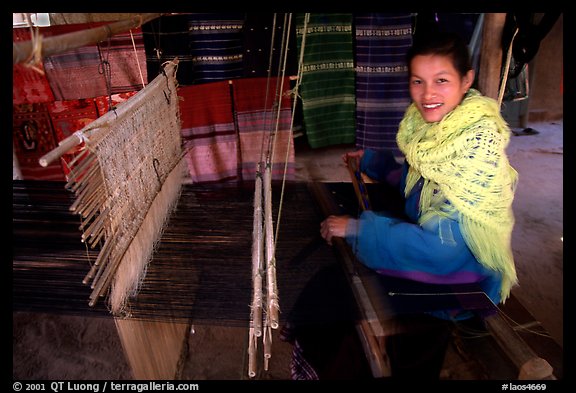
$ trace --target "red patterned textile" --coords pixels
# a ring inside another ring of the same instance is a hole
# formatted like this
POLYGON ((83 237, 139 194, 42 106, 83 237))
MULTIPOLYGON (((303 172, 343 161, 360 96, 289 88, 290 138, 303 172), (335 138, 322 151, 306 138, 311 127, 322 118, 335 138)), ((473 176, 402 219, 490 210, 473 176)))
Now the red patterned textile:
MULTIPOLYGON (((13 104, 17 105, 22 104, 27 104, 53 101, 54 97, 46 75, 38 71, 23 64, 17 64, 13 66, 13 104)), ((13 28, 13 42, 15 43, 30 40, 31 34, 29 28, 13 28)), ((35 66, 44 73, 44 68, 42 63, 35 66)))
MULTIPOLYGON (((99 97, 96 97, 95 100, 98 112, 98 116, 101 116, 108 112, 110 107, 109 100, 109 96, 103 96, 99 97)), ((126 101, 131 97, 137 93, 137 91, 114 94, 110 97, 111 99, 111 103, 112 107, 116 107, 126 101)))
MULTIPOLYGON (((257 162, 268 158, 270 137, 277 130, 272 167, 272 180, 283 179, 287 159, 286 179, 294 179, 295 165, 293 142, 290 131, 291 113, 291 101, 288 95, 283 96, 281 103, 281 110, 278 114, 275 102, 276 90, 280 88, 281 78, 247 78, 227 81, 180 87, 179 94, 182 99, 180 105, 184 146, 190 175, 193 182, 209 182, 235 180, 255 180, 257 162)), ((285 77, 282 90, 285 94, 290 88, 290 80, 285 77)))
POLYGON ((13 144, 23 180, 66 180, 59 162, 55 161, 45 168, 39 164, 39 159, 57 146, 48 110, 46 104, 41 103, 31 104, 13 105, 13 144))
MULTIPOLYGON (((99 117, 94 99, 84 99, 82 100, 55 101, 47 105, 57 142, 64 140, 76 131, 80 130, 99 117)), ((70 172, 68 163, 73 159, 76 154, 72 153, 62 155, 60 160, 63 172, 66 176, 70 172)), ((76 153, 82 150, 84 146, 81 143, 74 151, 76 153)))
POLYGON ((223 81, 199 85, 183 86, 178 89, 178 94, 181 99, 180 108, 184 149, 190 176, 193 182, 213 182, 233 180, 238 178, 238 147, 233 115, 229 81, 223 81))
POLYGON ((293 179, 295 172, 295 162, 293 140, 290 130, 292 109, 290 96, 286 94, 290 89, 290 83, 289 78, 267 78, 262 77, 237 79, 233 81, 234 102, 240 141, 241 169, 243 179, 251 180, 255 179, 257 162, 266 160, 268 155, 273 149, 272 166, 272 180, 283 179, 286 161, 289 161, 286 170, 286 179, 293 179), (280 111, 278 114, 276 103, 276 95, 282 90, 282 97, 280 111), (274 148, 270 145, 272 136, 275 140, 274 148))

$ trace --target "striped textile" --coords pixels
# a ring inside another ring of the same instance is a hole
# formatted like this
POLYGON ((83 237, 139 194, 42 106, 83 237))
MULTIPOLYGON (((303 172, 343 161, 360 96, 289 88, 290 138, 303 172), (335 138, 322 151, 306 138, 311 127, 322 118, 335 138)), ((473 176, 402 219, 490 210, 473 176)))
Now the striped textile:
POLYGON ((143 36, 141 28, 136 28, 127 32, 116 34, 111 38, 110 43, 104 42, 100 42, 100 54, 102 59, 109 61, 111 69, 111 93, 116 94, 126 92, 141 90, 148 81, 146 62, 146 56, 144 48, 143 36))
POLYGON ((198 84, 243 77, 243 59, 242 37, 244 18, 244 13, 209 13, 207 14, 188 14, 189 47, 193 66, 193 83, 198 84))
POLYGON ((282 179, 284 174, 286 160, 288 164, 286 171, 286 179, 293 180, 295 172, 295 163, 293 139, 290 131, 291 115, 291 98, 285 93, 290 90, 289 78, 245 78, 232 81, 234 103, 240 146, 240 155, 241 175, 243 180, 255 180, 258 161, 266 161, 269 152, 274 155, 270 159, 272 163, 272 180, 282 179), (283 96, 281 102, 280 113, 278 113, 275 96, 282 88, 283 96), (274 146, 271 141, 275 141, 274 146))
MULTIPOLYGON (((44 58, 44 68, 56 101, 90 98, 109 95, 106 77, 106 73, 110 75, 110 93, 117 93, 142 89, 142 80, 147 81, 146 60, 141 29, 132 29, 136 51, 134 49, 130 32, 116 34, 107 41, 102 42, 98 45, 88 45, 44 58), (109 63, 109 69, 101 63, 106 61, 109 63)), ((80 24, 58 25, 46 28, 46 34, 52 36, 97 27, 105 23, 93 23, 89 24, 80 24)))
MULTIPOLYGON (((314 148, 338 144, 353 143, 355 139, 355 77, 353 51, 352 14, 335 14, 311 14, 307 29, 305 41, 305 50, 303 62, 303 72, 300 89, 302 100, 304 126, 309 145, 314 148)), ((304 29, 304 14, 297 14, 296 18, 298 54, 300 51, 304 29)))
MULTIPOLYGON (((17 105, 21 104, 47 102, 53 101, 54 97, 48 80, 45 75, 23 64, 15 64, 13 67, 13 104, 17 105)), ((13 28, 13 43, 30 40, 31 34, 29 28, 13 28)), ((35 66, 44 73, 44 70, 42 62, 35 66)))
POLYGON ((13 105, 13 146, 14 150, 22 176, 22 180, 37 180, 60 181, 66 180, 59 161, 55 161, 45 168, 40 165, 38 160, 57 146, 46 103, 38 103, 32 104, 13 105))
POLYGON ((238 144, 233 115, 230 88, 228 81, 223 81, 199 85, 185 86, 179 86, 178 93, 180 99, 180 114, 182 126, 181 133, 183 141, 185 157, 192 182, 199 183, 234 180, 238 178, 238 144))
POLYGON ((396 135, 399 123, 410 101, 408 86, 408 74, 405 56, 412 43, 412 26, 411 13, 387 13, 385 14, 355 14, 356 66, 356 99, 357 104, 356 113, 357 123, 356 146, 360 148, 368 148, 376 150, 390 149, 398 156, 402 155, 396 144, 396 135))

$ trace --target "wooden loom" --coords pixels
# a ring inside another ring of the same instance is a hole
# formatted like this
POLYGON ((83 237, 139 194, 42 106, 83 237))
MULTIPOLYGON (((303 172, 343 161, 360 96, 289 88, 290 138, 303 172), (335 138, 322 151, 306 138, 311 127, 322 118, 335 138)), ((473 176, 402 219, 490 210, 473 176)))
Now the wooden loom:
MULTIPOLYGON (((221 325, 241 327, 248 326, 251 286, 250 259, 250 244, 253 197, 253 184, 231 185, 184 185, 178 204, 167 224, 138 296, 129 300, 132 317, 121 319, 122 326, 117 328, 135 379, 179 379, 187 352, 187 342, 195 337, 189 334, 191 324, 221 325), (238 213, 234 218, 235 228, 229 225, 230 210, 238 213), (224 285, 231 279, 235 285, 224 285)), ((90 290, 81 283, 86 267, 86 249, 78 241, 77 220, 68 209, 71 199, 61 182, 14 181, 14 207, 13 306, 15 310, 109 317, 109 311, 100 303, 90 308, 85 301, 90 290)), ((397 327, 393 323, 394 310, 378 276, 361 267, 336 238, 333 247, 327 246, 318 233, 318 224, 324 215, 322 206, 339 206, 333 192, 342 194, 334 185, 322 183, 292 183, 287 185, 285 208, 292 212, 284 218, 277 249, 278 269, 278 284, 282 309, 280 323, 284 321, 307 282, 321 268, 335 263, 352 269, 351 281, 363 285, 361 302, 370 302, 365 310, 361 333, 374 370, 381 374, 386 368, 386 359, 382 349, 387 336, 397 327)), ((550 367, 520 340, 504 319, 492 319, 506 324, 500 330, 493 329, 492 335, 501 348, 509 352, 520 378, 545 379, 546 372, 537 374, 532 367, 550 371, 550 367)), ((349 183, 341 183, 341 187, 353 192, 349 183)))
POLYGON ((40 165, 45 166, 78 145, 83 145, 81 151, 70 164, 71 170, 66 188, 75 194, 75 200, 69 209, 81 217, 82 240, 92 249, 99 249, 99 254, 82 281, 92 288, 88 304, 93 307, 106 296, 127 357, 132 367, 135 378, 174 378, 173 371, 181 356, 182 338, 188 330, 187 324, 131 319, 131 311, 126 305, 129 297, 137 293, 168 216, 178 198, 184 173, 184 164, 180 136, 179 106, 176 76, 178 58, 164 65, 161 74, 126 102, 110 111, 61 142, 60 146, 41 158, 40 165), (142 356, 140 347, 151 351, 151 356, 142 356), (173 347, 175 351, 164 351, 173 347))
MULTIPOLYGON (((101 135, 100 129, 114 129, 113 123, 120 117, 127 118, 126 113, 137 110, 142 114, 146 109, 136 109, 144 100, 151 100, 147 95, 153 88, 162 92, 175 119, 179 121, 176 91, 175 69, 169 64, 163 72, 164 78, 158 76, 153 82, 113 113, 109 113, 60 143, 59 147, 40 159, 40 165, 45 166, 78 145, 85 143, 88 149, 84 151, 72 162, 74 166, 67 188, 76 193, 77 199, 70 209, 81 215, 85 221, 79 226, 83 233, 83 239, 93 248, 103 240, 104 244, 95 262, 83 281, 87 283, 93 280, 89 305, 94 306, 103 296, 109 296, 112 313, 128 359, 137 378, 169 378, 174 376, 174 365, 181 356, 181 349, 168 358, 155 354, 143 357, 138 349, 148 342, 156 342, 149 348, 182 348, 171 344, 181 341, 182 333, 189 331, 186 324, 162 323, 132 319, 132 311, 125 306, 127 297, 135 294, 145 273, 148 261, 163 228, 163 223, 178 196, 182 172, 182 153, 161 147, 163 138, 152 135, 146 140, 153 142, 150 148, 137 147, 137 151, 147 151, 153 159, 151 163, 146 161, 146 157, 129 157, 128 163, 142 164, 154 170, 135 171, 142 179, 155 173, 157 180, 153 180, 153 184, 137 184, 141 194, 130 192, 130 187, 123 186, 134 178, 129 167, 124 179, 112 185, 106 182, 118 168, 104 172, 110 155, 94 157, 90 154, 98 150, 96 145, 107 138, 101 135), (166 154, 176 161, 166 168, 163 160, 157 160, 156 154, 166 154), (133 204, 132 213, 124 220, 125 214, 133 204), (117 205, 127 206, 114 211, 117 205), (144 212, 144 219, 139 215, 137 211, 144 212)), ((267 321, 264 333, 264 347, 270 346, 270 328, 277 328, 279 307, 275 287, 276 283, 270 195, 270 169, 267 165, 264 175, 266 255, 267 296, 267 321)), ((80 46, 91 40, 98 41, 102 36, 133 27, 134 20, 91 30, 87 34, 66 36, 57 42, 76 41, 80 46)), ((42 53, 47 54, 64 50, 61 46, 47 45, 42 53)), ((20 45, 14 47, 14 63, 22 61, 20 45)), ((146 14, 146 21, 155 18, 160 14, 146 14)), ((123 147, 124 141, 110 141, 118 147, 123 147)), ((179 123, 177 128, 169 127, 173 134, 180 132, 179 123)), ((270 357, 269 347, 264 353, 266 360, 270 357)), ((172 139, 180 142, 179 136, 170 135, 172 139)), ((254 375, 252 361, 249 374, 254 375)), ((26 52, 30 50, 31 43, 27 43, 26 52)), ((262 330, 258 329, 257 336, 262 335, 262 330)))

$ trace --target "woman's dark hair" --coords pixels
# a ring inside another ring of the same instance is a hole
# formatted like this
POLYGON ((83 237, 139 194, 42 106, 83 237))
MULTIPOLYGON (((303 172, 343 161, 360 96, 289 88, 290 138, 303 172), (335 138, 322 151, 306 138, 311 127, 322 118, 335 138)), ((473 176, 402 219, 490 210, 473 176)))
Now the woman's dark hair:
POLYGON ((444 31, 437 31, 419 35, 414 37, 413 44, 407 53, 407 61, 409 72, 411 67, 411 62, 414 57, 418 55, 432 55, 447 56, 451 58, 454 66, 462 77, 472 68, 468 48, 462 37, 455 33, 444 31))

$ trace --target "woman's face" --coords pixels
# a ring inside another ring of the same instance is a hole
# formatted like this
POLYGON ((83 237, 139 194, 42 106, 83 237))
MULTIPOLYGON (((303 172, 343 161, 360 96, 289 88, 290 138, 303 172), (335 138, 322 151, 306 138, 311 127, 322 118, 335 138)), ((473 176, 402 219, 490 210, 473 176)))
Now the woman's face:
POLYGON ((462 77, 454 67, 450 57, 438 55, 416 55, 411 62, 411 70, 409 88, 411 97, 426 122, 437 122, 441 120, 458 105, 472 84, 474 76, 474 71, 470 70, 467 74, 462 77))

